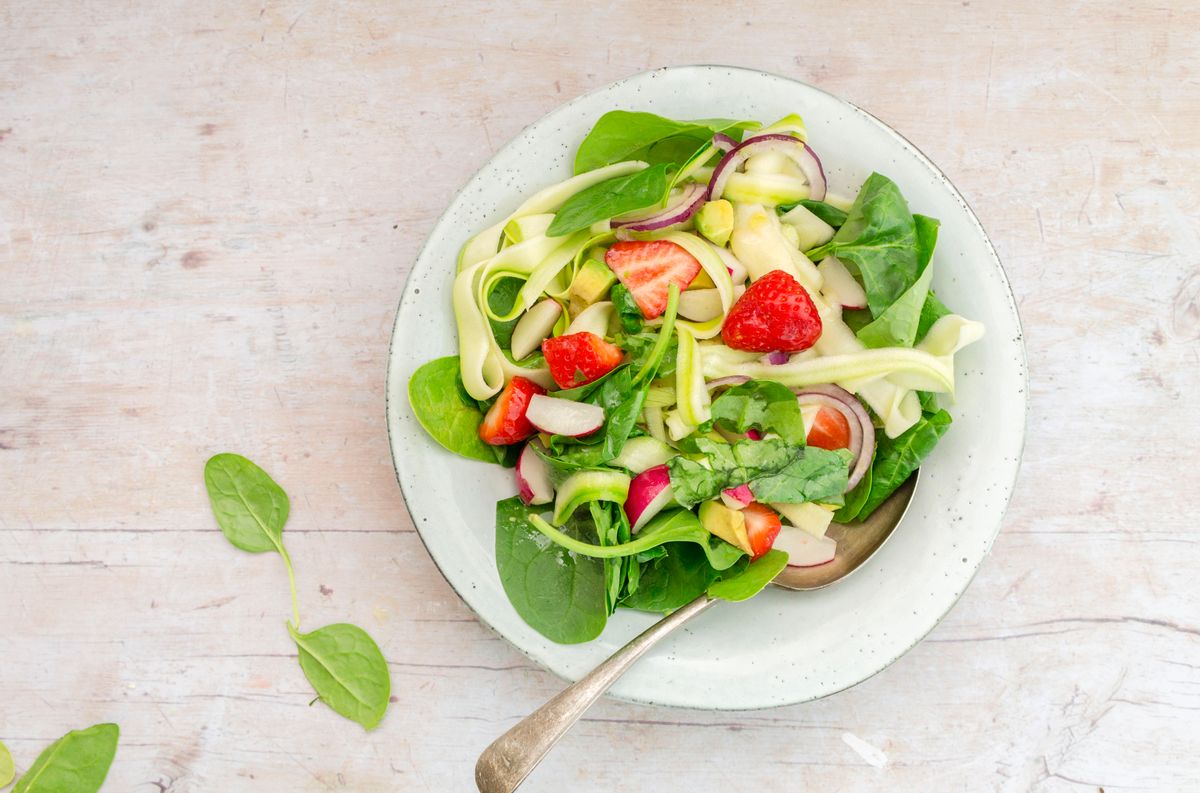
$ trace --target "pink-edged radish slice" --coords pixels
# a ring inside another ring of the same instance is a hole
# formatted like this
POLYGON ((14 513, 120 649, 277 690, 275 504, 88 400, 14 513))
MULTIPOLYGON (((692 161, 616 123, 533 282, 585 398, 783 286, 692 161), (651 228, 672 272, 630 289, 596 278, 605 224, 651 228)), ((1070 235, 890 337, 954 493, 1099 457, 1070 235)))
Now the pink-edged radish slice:
POLYGON ((850 273, 842 262, 833 256, 826 256, 817 266, 817 270, 822 276, 824 285, 822 290, 829 299, 847 309, 859 309, 866 308, 868 304, 864 289, 850 273))
POLYGON ((829 537, 817 537, 802 529, 784 524, 771 547, 788 553, 787 565, 793 567, 813 567, 829 563, 836 557, 837 542, 829 537))
POLYGON ((562 312, 562 306, 554 299, 546 298, 537 303, 525 312, 514 327, 511 338, 510 347, 514 360, 520 361, 541 347, 541 343, 549 337, 562 312))
POLYGON ((680 294, 678 306, 678 314, 686 319, 698 322, 705 322, 719 317, 723 311, 723 307, 719 290, 715 288, 702 288, 700 289, 689 289, 680 294))
POLYGON ((629 486, 629 492, 624 507, 631 525, 631 530, 635 534, 667 505, 674 502, 668 465, 660 465, 646 470, 634 477, 629 486))
POLYGON ((546 433, 573 437, 579 437, 595 431, 601 427, 604 421, 604 409, 598 406, 538 394, 531 398, 526 410, 526 418, 539 430, 546 433))
POLYGON ((528 505, 548 504, 554 500, 555 490, 551 480, 549 467, 545 461, 534 449, 536 441, 529 441, 524 447, 516 465, 515 473, 519 494, 523 502, 528 505))
POLYGON ((733 488, 728 488, 723 490, 720 497, 725 506, 733 510, 741 510, 754 501, 754 496, 747 484, 743 484, 733 488))

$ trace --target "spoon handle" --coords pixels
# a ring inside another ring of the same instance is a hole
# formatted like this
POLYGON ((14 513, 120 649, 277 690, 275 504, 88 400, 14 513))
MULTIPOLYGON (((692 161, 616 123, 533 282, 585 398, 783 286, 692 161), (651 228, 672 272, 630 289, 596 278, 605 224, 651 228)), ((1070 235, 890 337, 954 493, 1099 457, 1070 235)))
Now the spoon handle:
POLYGON ((585 676, 561 692, 503 734, 484 750, 476 764, 475 776, 480 793, 513 793, 555 744, 595 701, 601 697, 632 664, 661 639, 715 602, 702 595, 644 631, 585 676))

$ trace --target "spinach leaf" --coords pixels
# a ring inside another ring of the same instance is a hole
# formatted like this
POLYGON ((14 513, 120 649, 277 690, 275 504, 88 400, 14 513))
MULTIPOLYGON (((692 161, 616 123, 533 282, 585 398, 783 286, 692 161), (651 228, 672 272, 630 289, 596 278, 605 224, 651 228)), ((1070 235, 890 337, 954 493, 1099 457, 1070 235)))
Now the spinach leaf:
MULTIPOLYGON (((507 277, 498 280, 493 286, 487 297, 490 309, 496 314, 503 315, 511 310, 524 283, 521 279, 513 277, 507 277)), ((488 317, 493 334, 499 346, 507 351, 511 346, 511 336, 520 317, 504 322, 500 322, 488 317)))
POLYGON ((712 597, 734 602, 745 600, 755 595, 768 585, 786 566, 788 557, 785 552, 772 549, 753 561, 737 575, 719 580, 708 587, 708 594, 712 597))
POLYGON ((916 281, 919 274, 916 225, 907 203, 897 186, 885 176, 874 172, 863 185, 844 223, 830 242, 807 254, 815 260, 831 254, 854 265, 863 282, 872 316, 877 318, 916 281))
POLYGON ((805 434, 803 421, 797 397, 791 390, 779 383, 766 380, 752 380, 728 389, 711 403, 712 421, 728 430, 736 432, 745 432, 752 427, 765 431, 773 431, 790 444, 805 445, 805 434))
POLYGON ((573 535, 554 528, 536 514, 529 515, 528 522, 537 530, 563 548, 585 557, 600 559, 612 559, 637 555, 671 542, 693 542, 700 546, 712 567, 721 571, 731 567, 745 552, 714 536, 702 527, 697 516, 689 510, 677 509, 661 513, 644 526, 636 538, 624 543, 606 546, 586 542, 573 535))
POLYGON ((932 275, 931 262, 938 234, 939 220, 915 213, 913 217, 916 233, 916 252, 919 277, 899 297, 872 322, 857 331, 858 338, 871 348, 894 346, 912 347, 923 334, 919 329, 926 308, 929 304, 929 291, 932 275))
MULTIPOLYGON (((600 560, 574 554, 545 538, 531 523, 538 508, 528 508, 515 496, 496 503, 496 561, 501 583, 514 608, 526 623, 552 641, 566 644, 590 641, 602 632, 607 620, 604 566, 600 560)), ((579 518, 573 518, 564 529, 568 536, 581 542, 586 530, 579 518)))
POLYGON ((658 164, 631 174, 611 178, 584 189, 567 200, 558 211, 547 231, 547 236, 563 236, 589 227, 594 223, 627 213, 653 206, 664 199, 667 189, 666 164, 658 164))
POLYGON ((918 391, 917 393, 921 406, 922 412, 928 416, 937 413, 940 409, 938 396, 935 392, 918 391))
MULTIPOLYGON (((711 566, 703 549, 698 544, 685 542, 673 542, 659 547, 666 550, 659 558, 643 562, 637 589, 620 602, 623 607, 652 612, 667 613, 681 607, 707 591, 708 587, 721 576, 721 572, 711 566)), ((736 563, 730 570, 738 570, 736 563)))
POLYGON ((933 449, 948 429, 951 422, 951 416, 943 409, 931 416, 923 417, 912 427, 894 439, 880 435, 871 471, 872 481, 869 493, 857 517, 861 520, 866 518, 912 474, 933 449))
POLYGON ((340 623, 327 626, 306 634, 301 633, 289 624, 288 629, 299 650, 299 662, 305 675, 322 701, 342 716, 358 723, 369 731, 377 726, 385 713, 391 692, 390 676, 386 661, 378 646, 368 634, 354 625, 340 623))
POLYGON ((43 751, 16 785, 12 793, 97 793, 103 784, 115 755, 119 736, 119 729, 116 724, 102 723, 83 730, 72 730, 43 751))
POLYGON ((15 773, 15 766, 10 752, 4 744, 0 741, 0 789, 4 788, 13 780, 15 773))
POLYGON ((683 162, 682 151, 689 147, 693 150, 710 141, 714 133, 724 131, 737 137, 740 130, 757 127, 755 122, 714 119, 687 121, 676 121, 645 112, 615 110, 602 115, 582 142, 576 154, 574 172, 578 174, 614 163, 632 159, 647 159, 654 145, 669 139, 682 140, 678 143, 667 143, 647 161, 666 162, 683 162))
MULTIPOLYGON (((848 217, 846 212, 828 203, 809 199, 803 199, 796 203, 803 206, 823 221, 836 229, 842 226, 848 217)), ((781 206, 777 209, 782 213, 794 208, 795 204, 788 206, 781 206)))
MULTIPOLYGON (((869 467, 863 477, 851 491, 845 494, 845 503, 835 512, 834 520, 839 523, 849 523, 858 517, 869 495, 872 481, 872 471, 869 467)), ((875 448, 872 452, 874 461, 875 448)))
POLYGON ((204 473, 205 483, 214 515, 222 532, 235 547, 253 553, 275 551, 282 554, 282 531, 289 514, 290 504, 286 492, 264 471, 243 456, 223 452, 207 460, 204 473))
POLYGON ((744 440, 732 445, 720 443, 701 437, 693 441, 696 450, 706 456, 707 466, 683 456, 673 458, 668 463, 675 500, 686 508, 716 497, 726 488, 747 484, 757 500, 769 503, 800 503, 810 501, 840 504, 848 477, 849 453, 844 450, 830 451, 813 447, 802 447, 780 439, 744 440))
POLYGON ((459 357, 449 356, 427 362, 414 372, 408 384, 408 396, 415 416, 421 425, 435 441, 448 450, 467 458, 488 462, 498 462, 496 449, 479 439, 478 428, 485 414, 476 402, 467 398, 459 385, 459 357))
MULTIPOLYGON (((659 334, 655 333, 644 332, 632 335, 618 335, 614 341, 628 356, 634 368, 640 370, 654 353, 659 334)), ((658 378, 671 376, 675 372, 678 349, 678 338, 677 334, 671 334, 656 373, 658 378)))
POLYGON ((613 303, 622 329, 625 334, 636 334, 643 329, 644 321, 641 311, 628 288, 618 282, 612 286, 610 292, 610 299, 613 303))
POLYGON ((942 317, 952 313, 950 309, 943 304, 931 290, 927 296, 921 311, 916 336, 918 340, 923 339, 935 322, 942 317))

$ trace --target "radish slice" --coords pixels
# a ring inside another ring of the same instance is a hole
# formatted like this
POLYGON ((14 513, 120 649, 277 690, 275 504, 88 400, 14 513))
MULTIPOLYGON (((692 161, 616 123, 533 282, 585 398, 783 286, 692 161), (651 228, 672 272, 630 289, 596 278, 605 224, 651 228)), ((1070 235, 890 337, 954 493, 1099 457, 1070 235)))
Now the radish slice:
POLYGON ((842 262, 834 256, 826 256, 817 266, 817 271, 821 274, 823 281, 822 291, 831 302, 837 303, 847 309, 859 309, 866 308, 868 304, 864 289, 850 273, 842 262))
POLYGON ((510 347, 514 360, 522 360, 540 347, 542 342, 549 337, 562 311, 561 305, 553 299, 545 298, 527 310, 514 327, 510 347))
POLYGON ((583 436, 595 431, 601 427, 604 421, 604 410, 600 406, 537 394, 532 397, 526 410, 526 418, 539 430, 547 433, 573 437, 583 436))
POLYGON ((550 503, 554 500, 555 490, 551 480, 549 466, 534 448, 538 441, 531 441, 526 444, 519 457, 515 471, 519 494, 523 502, 528 505, 537 505, 550 503))
POLYGON ((614 304, 610 301, 602 301, 594 304, 581 311, 571 322, 566 331, 565 335, 581 332, 589 332, 603 339, 607 334, 609 324, 614 312, 614 304))
POLYGON ((635 534, 666 506, 674 501, 668 465, 660 465, 644 471, 636 476, 630 483, 628 496, 625 502, 624 508, 631 524, 631 530, 635 534))
POLYGON ((773 544, 774 549, 785 551, 788 555, 787 565, 791 567, 813 567, 832 562, 836 555, 837 542, 829 537, 816 537, 808 532, 790 525, 783 525, 773 544))
POLYGON ((719 200, 730 177, 749 157, 763 152, 776 151, 790 158, 806 176, 810 190, 810 198, 821 201, 827 193, 826 179, 820 160, 808 145, 792 135, 767 133, 748 138, 727 153, 718 164, 709 183, 708 200, 719 200))
POLYGON ((646 218, 634 220, 613 221, 612 226, 627 232, 659 231, 682 225, 697 212, 705 201, 707 190, 705 185, 693 183, 686 186, 666 208, 646 218))
POLYGON ((719 290, 715 288, 705 288, 701 289, 689 289, 680 294, 678 306, 678 314, 686 319, 698 322, 704 322, 717 318, 722 314, 723 308, 722 301, 719 290))
POLYGON ((753 428, 749 428, 746 433, 746 438, 750 439, 755 441, 762 440, 763 436, 759 430, 753 428))
POLYGON ((754 496, 747 484, 743 484, 733 488, 724 489, 721 493, 721 501, 729 508, 735 510, 740 510, 744 508, 754 501, 754 496))

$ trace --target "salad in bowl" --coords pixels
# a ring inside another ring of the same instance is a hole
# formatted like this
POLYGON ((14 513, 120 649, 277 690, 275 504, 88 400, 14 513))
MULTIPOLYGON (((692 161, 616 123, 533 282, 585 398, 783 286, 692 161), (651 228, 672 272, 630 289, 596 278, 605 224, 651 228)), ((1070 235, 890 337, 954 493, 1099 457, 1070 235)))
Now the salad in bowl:
POLYGON ((803 120, 794 114, 765 127, 754 121, 723 119, 682 121, 616 109, 601 116, 576 150, 573 177, 530 196, 515 212, 467 241, 450 273, 459 354, 430 361, 414 371, 407 390, 415 416, 431 437, 452 453, 514 469, 513 495, 495 505, 496 567, 505 592, 524 622, 557 643, 594 640, 617 607, 667 613, 702 595, 740 601, 757 593, 786 565, 809 567, 831 563, 839 551, 827 528, 864 520, 914 473, 952 423, 940 401, 954 397, 954 353, 983 336, 983 326, 953 313, 930 290, 938 220, 911 212, 897 184, 874 172, 852 198, 829 192, 820 156, 808 144, 803 120))

